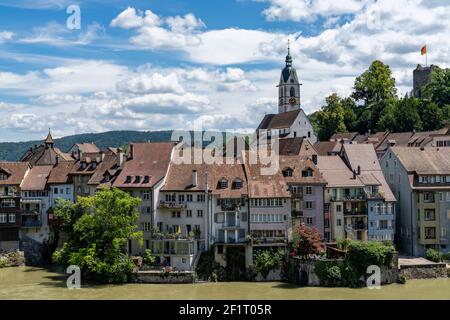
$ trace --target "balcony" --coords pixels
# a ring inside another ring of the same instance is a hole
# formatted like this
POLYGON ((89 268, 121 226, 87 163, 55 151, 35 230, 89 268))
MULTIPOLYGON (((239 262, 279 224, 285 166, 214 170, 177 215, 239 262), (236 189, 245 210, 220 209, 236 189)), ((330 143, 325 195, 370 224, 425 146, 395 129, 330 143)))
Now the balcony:
POLYGON ((160 201, 159 206, 158 204, 158 209, 184 209, 187 207, 186 203, 182 202, 170 201, 160 201))
POLYGON ((226 211, 240 211, 241 207, 240 204, 234 203, 221 203, 221 210, 226 211))
POLYGON ((291 197, 294 199, 298 199, 302 200, 303 198, 303 192, 291 192, 291 197))
POLYGON ((291 212, 292 217, 296 218, 304 216, 303 215, 303 211, 299 209, 293 209, 291 212))
POLYGON ((335 196, 331 196, 330 200, 333 202, 338 202, 357 201, 365 201, 366 199, 366 195, 364 194, 359 194, 355 195, 349 195, 335 196))
POLYGON ((257 245, 260 244, 285 244, 287 243, 287 239, 284 237, 256 237, 258 238, 253 238, 253 244, 257 245))
POLYGON ((367 213, 367 209, 345 209, 344 211, 344 215, 351 216, 367 216, 368 212, 367 213))
POLYGON ((39 220, 27 220, 22 218, 22 222, 21 226, 24 228, 40 228, 42 226, 42 222, 39 220))
POLYGON ((241 222, 239 221, 235 221, 231 220, 233 221, 227 221, 222 223, 222 227, 225 228, 229 228, 233 229, 236 228, 240 228, 241 226, 241 222))
POLYGON ((10 192, 6 193, 2 192, 1 194, 0 192, 0 198, 6 198, 19 197, 21 196, 20 192, 10 192))
POLYGON ((364 223, 356 223, 349 226, 354 230, 365 230, 367 229, 367 225, 364 223))

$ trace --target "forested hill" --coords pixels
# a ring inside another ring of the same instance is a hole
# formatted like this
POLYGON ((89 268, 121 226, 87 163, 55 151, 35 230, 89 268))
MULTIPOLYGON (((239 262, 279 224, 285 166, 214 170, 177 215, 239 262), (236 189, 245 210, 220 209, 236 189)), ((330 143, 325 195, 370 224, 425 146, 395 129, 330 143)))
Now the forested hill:
MULTIPOLYGON (((126 145, 130 142, 160 142, 171 141, 172 130, 168 130, 166 131, 112 131, 101 133, 95 133, 81 134, 63 137, 59 139, 55 139, 55 147, 59 148, 64 152, 68 152, 75 143, 92 142, 102 149, 106 147, 121 147, 126 145)), ((42 140, 22 142, 8 142, 0 143, 0 160, 13 161, 18 161, 29 148, 43 143, 44 136, 42 140)), ((203 145, 207 145, 211 142, 207 142, 203 145)))

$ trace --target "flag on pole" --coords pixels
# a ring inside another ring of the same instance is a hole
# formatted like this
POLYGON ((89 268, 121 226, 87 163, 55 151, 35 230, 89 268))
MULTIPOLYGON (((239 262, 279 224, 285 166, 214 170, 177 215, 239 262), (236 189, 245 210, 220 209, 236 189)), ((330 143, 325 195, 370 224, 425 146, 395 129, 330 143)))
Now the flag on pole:
POLYGON ((422 47, 421 50, 421 55, 423 55, 427 54, 427 46, 426 45, 422 47))

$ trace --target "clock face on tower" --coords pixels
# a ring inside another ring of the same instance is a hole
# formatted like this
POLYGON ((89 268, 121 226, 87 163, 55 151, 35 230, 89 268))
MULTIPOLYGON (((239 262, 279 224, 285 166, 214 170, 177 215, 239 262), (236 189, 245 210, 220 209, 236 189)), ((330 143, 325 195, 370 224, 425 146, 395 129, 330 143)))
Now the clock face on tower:
POLYGON ((290 98, 289 99, 289 104, 293 105, 296 104, 296 98, 292 97, 290 98))

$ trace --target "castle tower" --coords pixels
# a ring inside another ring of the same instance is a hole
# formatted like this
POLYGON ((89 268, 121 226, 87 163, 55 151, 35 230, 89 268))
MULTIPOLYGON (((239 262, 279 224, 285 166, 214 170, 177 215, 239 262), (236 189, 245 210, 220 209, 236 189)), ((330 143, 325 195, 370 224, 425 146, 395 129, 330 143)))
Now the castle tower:
POLYGON ((284 68, 281 73, 280 81, 278 86, 279 96, 279 103, 278 114, 282 113, 300 109, 300 85, 297 75, 296 69, 292 67, 292 58, 290 54, 290 50, 289 41, 288 42, 288 53, 285 62, 286 64, 284 68))

